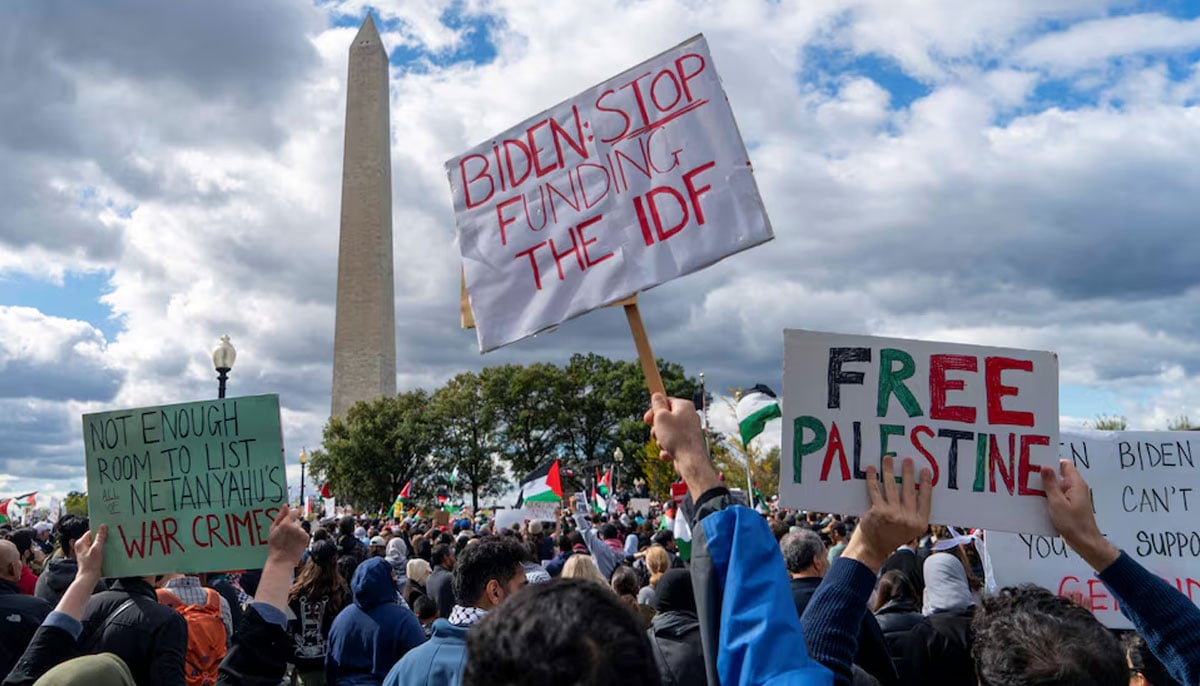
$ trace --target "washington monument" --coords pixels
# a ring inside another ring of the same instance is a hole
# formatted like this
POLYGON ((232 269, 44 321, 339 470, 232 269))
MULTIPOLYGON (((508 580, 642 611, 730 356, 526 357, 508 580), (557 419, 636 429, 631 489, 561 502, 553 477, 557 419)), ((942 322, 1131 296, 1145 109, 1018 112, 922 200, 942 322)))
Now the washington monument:
POLYGON ((369 13, 349 49, 349 60, 341 210, 331 416, 343 417, 355 402, 396 394, 396 382, 390 145, 389 92, 389 59, 369 13))

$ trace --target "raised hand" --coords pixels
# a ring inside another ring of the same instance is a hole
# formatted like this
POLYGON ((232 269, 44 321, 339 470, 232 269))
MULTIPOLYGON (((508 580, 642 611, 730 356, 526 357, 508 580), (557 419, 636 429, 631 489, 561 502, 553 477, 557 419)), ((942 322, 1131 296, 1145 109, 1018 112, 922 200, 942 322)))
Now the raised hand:
POLYGON ((1120 555, 1120 551, 1103 536, 1098 527, 1092 508, 1089 486, 1072 462, 1068 460, 1060 460, 1061 480, 1052 467, 1042 467, 1041 472, 1050 518, 1056 530, 1066 543, 1088 563, 1097 572, 1102 571, 1114 562, 1120 555))
POLYGON ((693 498, 697 500, 704 491, 719 485, 718 475, 711 463, 702 431, 700 418, 691 401, 677 398, 669 398, 662 394, 653 394, 650 408, 644 415, 644 421, 652 427, 651 435, 658 441, 661 458, 673 460, 677 471, 687 484, 693 498))
POLYGON ((928 467, 920 471, 920 489, 916 484, 913 460, 903 459, 901 485, 896 485, 893 456, 883 458, 883 476, 881 480, 874 464, 866 468, 866 481, 870 506, 862 517, 842 556, 855 559, 877 572, 888 556, 899 546, 920 536, 928 528, 932 499, 932 476, 928 467))
POLYGON ((107 524, 101 524, 94 536, 90 530, 74 542, 73 547, 74 555, 77 561, 77 577, 83 577, 91 581, 90 585, 94 586, 96 581, 101 578, 103 559, 103 548, 107 538, 108 528, 107 524))

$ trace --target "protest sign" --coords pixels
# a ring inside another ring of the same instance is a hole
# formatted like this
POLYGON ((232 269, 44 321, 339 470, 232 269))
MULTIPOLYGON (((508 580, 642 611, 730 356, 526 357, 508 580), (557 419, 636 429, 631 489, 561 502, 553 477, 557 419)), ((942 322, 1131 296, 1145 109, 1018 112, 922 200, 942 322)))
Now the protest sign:
POLYGON ((91 525, 109 524, 109 536, 105 546, 103 574, 107 577, 142 576, 172 572, 188 573, 261 567, 266 556, 268 529, 287 497, 278 396, 264 395, 87 414, 82 417, 91 525))
POLYGON ((470 305, 462 308, 464 323, 472 312, 481 351, 487 352, 674 278, 695 271, 773 238, 745 149, 704 38, 698 36, 489 139, 446 163, 470 305))
POLYGON ((866 466, 881 464, 883 456, 895 455, 898 475, 902 458, 913 458, 917 470, 927 466, 933 474, 933 523, 985 527, 1017 532, 1052 533, 1041 488, 1039 466, 1056 464, 1058 437, 1058 358, 1052 353, 966 345, 800 331, 785 331, 783 421, 780 504, 787 507, 857 515, 867 510, 866 466))
MULTIPOLYGON (((1193 507, 1200 509, 1200 473, 1195 465, 1200 456, 1200 434, 1189 432, 1087 432, 1063 434, 1059 455, 1073 462, 1089 485, 1098 526, 1111 542, 1194 601, 1200 601, 1200 533, 1190 515, 1193 507)), ((1119 611, 1118 604, 1088 565, 1064 544, 1061 538, 987 530, 983 541, 990 588, 1031 582, 1062 595, 1079 591, 1097 618, 1112 629, 1133 628, 1119 611)))
POLYGON ((644 516, 649 515, 651 504, 651 498, 630 498, 630 509, 635 513, 640 513, 644 516))
POLYGON ((553 521, 557 518, 558 511, 561 506, 561 502, 549 502, 527 501, 523 505, 524 511, 526 511, 529 519, 543 521, 553 521))
POLYGON ((434 512, 432 520, 435 527, 449 526, 450 520, 450 513, 444 510, 439 510, 434 512))
POLYGON ((498 532, 503 529, 511 527, 514 524, 523 524, 524 520, 530 519, 528 512, 523 508, 518 509, 503 509, 495 511, 494 521, 495 531, 498 532))

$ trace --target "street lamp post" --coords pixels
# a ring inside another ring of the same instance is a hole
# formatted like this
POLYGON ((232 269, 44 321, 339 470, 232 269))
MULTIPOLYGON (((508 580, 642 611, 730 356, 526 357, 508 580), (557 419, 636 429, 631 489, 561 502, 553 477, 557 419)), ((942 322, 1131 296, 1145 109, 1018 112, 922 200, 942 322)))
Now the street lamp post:
POLYGON ((615 499, 617 491, 617 484, 619 480, 619 468, 624 458, 624 453, 621 447, 618 446, 614 451, 613 457, 616 463, 614 471, 613 496, 615 499))
POLYGON ((300 501, 300 506, 301 516, 305 516, 305 468, 308 461, 308 455, 305 447, 303 448, 299 455, 299 461, 301 465, 300 501))
POLYGON ((220 343, 212 354, 213 363, 218 375, 218 399, 224 399, 226 391, 226 383, 228 376, 236 359, 236 351, 230 342, 229 335, 223 335, 220 340, 220 343))

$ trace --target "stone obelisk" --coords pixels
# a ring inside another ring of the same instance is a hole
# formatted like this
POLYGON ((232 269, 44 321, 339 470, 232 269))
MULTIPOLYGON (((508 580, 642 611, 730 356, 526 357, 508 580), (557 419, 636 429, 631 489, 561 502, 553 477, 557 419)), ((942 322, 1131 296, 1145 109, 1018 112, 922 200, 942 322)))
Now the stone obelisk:
POLYGON ((389 58, 369 13, 350 46, 345 131, 331 414, 342 418, 353 403, 396 393, 396 363, 391 190, 389 94, 389 58))

